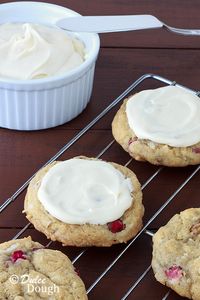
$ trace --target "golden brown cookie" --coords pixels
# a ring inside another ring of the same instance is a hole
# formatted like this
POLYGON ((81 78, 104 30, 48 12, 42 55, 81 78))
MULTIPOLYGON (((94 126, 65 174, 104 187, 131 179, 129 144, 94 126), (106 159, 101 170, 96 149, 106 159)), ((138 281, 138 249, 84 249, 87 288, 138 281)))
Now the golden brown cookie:
POLYGON ((157 231, 153 238, 153 250, 152 267, 155 274, 155 278, 161 283, 168 286, 182 296, 195 300, 200 300, 200 223, 200 208, 191 208, 173 216, 171 220, 157 231))
POLYGON ((126 112, 126 103, 128 100, 126 98, 118 111, 115 116, 112 123, 112 132, 115 139, 123 148, 126 151, 135 159, 139 161, 147 161, 155 165, 162 165, 172 167, 183 167, 183 166, 199 164, 200 162, 200 142, 194 145, 187 147, 172 147, 167 145, 154 142, 150 140, 143 139, 139 139, 134 132, 129 126, 127 117, 126 112))
POLYGON ((33 300, 45 299, 60 300, 84 300, 88 299, 86 294, 85 287, 82 281, 75 271, 73 266, 68 257, 61 252, 56 250, 46 249, 40 244, 32 241, 31 237, 15 240, 14 240, 0 244, 0 299, 3 300, 7 299, 26 300, 30 299, 33 300))
MULTIPOLYGON (((51 215, 47 212, 39 200, 37 194, 39 187, 44 176, 53 165, 57 163, 57 161, 41 169, 31 181, 26 194, 24 208, 27 218, 35 227, 38 230, 44 233, 49 238, 54 241, 60 241, 63 245, 84 246, 110 246, 119 243, 126 242, 138 233, 142 226, 142 219, 144 212, 144 208, 142 204, 142 196, 140 184, 137 179, 137 178, 133 172, 127 168, 115 163, 111 163, 114 167, 131 180, 134 190, 131 194, 133 200, 130 208, 125 211, 121 218, 112 222, 103 225, 89 224, 85 224, 81 225, 77 224, 70 224, 62 222, 51 215)), ((90 158, 82 157, 82 159, 88 159, 90 158)))

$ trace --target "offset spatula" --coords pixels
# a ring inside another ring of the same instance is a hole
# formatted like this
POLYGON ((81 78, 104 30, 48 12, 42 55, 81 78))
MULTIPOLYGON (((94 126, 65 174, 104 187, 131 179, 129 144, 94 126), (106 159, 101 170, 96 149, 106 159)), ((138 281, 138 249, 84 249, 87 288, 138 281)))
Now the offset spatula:
POLYGON ((169 26, 162 22, 153 15, 126 15, 124 16, 86 16, 70 17, 62 19, 56 22, 56 25, 66 30, 70 31, 79 32, 102 33, 115 32, 137 30, 155 28, 160 28, 162 27, 172 32, 185 35, 200 35, 200 30, 196 29, 184 29, 176 28, 169 26))

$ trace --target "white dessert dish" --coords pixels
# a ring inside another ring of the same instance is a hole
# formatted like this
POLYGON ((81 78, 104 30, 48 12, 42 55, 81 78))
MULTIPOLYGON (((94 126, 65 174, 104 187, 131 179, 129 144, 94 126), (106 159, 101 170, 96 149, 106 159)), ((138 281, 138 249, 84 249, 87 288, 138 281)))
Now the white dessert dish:
MULTIPOLYGON (((83 63, 79 66, 62 75, 30 80, 16 80, 5 78, 0 78, 0 126, 7 128, 21 130, 38 130, 57 126, 69 121, 81 113, 88 103, 91 95, 93 83, 95 64, 98 54, 100 46, 99 38, 97 34, 83 33, 72 33, 76 38, 83 42, 86 50, 86 57, 83 63)), ((55 27, 55 23, 61 18, 74 16, 79 14, 71 10, 64 7, 52 4, 39 2, 29 2, 23 1, 4 4, 0 4, 0 15, 1 25, 8 22, 31 23, 36 23, 55 27)))

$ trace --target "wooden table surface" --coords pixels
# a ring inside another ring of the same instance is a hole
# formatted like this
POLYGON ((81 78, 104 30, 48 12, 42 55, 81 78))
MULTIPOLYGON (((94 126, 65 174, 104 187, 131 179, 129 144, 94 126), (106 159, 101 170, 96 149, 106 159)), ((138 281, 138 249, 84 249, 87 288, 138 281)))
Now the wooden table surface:
MULTIPOLYGON (((200 89, 200 37, 189 37, 179 36, 168 32, 162 29, 133 32, 106 34, 100 36, 101 40, 101 50, 97 61, 93 93, 89 105, 81 115, 69 123, 53 129, 34 132, 21 132, 0 128, 0 204, 13 195, 17 189, 75 135, 105 108, 133 82, 142 75, 148 73, 154 73, 160 75, 196 90, 200 89)), ((58 0, 50 2, 65 6, 85 15, 134 14, 153 14, 171 26, 190 28, 200 28, 200 0, 170 0, 166 1, 148 0, 100 0, 71 1, 58 0)), ((179 193, 171 197, 180 186, 195 170, 197 166, 184 168, 162 168, 160 172, 143 190, 145 210, 144 225, 150 220, 162 205, 170 198, 170 204, 148 225, 148 230, 155 230, 165 223, 176 213, 186 208, 199 206, 199 196, 198 196, 200 177, 198 172, 179 193)), ((151 237, 143 232, 136 241, 130 245, 121 257, 91 291, 88 295, 90 300, 120 300, 150 265, 152 246, 151 237)), ((61 156, 61 160, 78 155, 96 156, 105 148, 112 139, 111 130, 111 122, 117 107, 116 107, 61 156)), ((108 248, 90 248, 74 263, 78 269, 88 289, 111 263, 120 255, 127 245, 119 245, 108 248)), ((28 223, 22 212, 25 191, 1 213, 0 222, 0 243, 12 238, 28 223)), ((139 300, 158 300, 162 299, 177 300, 183 299, 172 292, 165 299, 168 289, 155 281, 151 269, 126 299, 139 300)), ((159 168, 146 163, 132 161, 129 166, 138 176, 140 181, 143 185, 159 168)), ((124 164, 131 158, 115 142, 101 158, 124 164)), ((58 243, 52 243, 51 248, 60 249, 73 260, 84 249, 63 247, 58 243)), ((29 227, 21 236, 31 235, 35 239, 44 244, 48 243, 44 235, 29 227)), ((147 79, 136 90, 147 88, 153 88, 162 84, 154 80, 147 79)))

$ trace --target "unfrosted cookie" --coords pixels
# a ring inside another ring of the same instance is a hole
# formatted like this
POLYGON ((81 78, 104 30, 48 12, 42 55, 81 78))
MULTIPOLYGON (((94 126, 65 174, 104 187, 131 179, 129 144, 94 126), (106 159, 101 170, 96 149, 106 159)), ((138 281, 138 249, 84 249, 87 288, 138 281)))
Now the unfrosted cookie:
MULTIPOLYGON (((55 162, 41 169, 32 180, 29 185, 25 199, 24 210, 29 221, 34 225, 36 229, 44 233, 49 238, 54 241, 60 241, 63 245, 84 246, 110 246, 113 244, 126 242, 138 233, 142 226, 142 219, 144 212, 144 208, 142 204, 142 196, 140 184, 137 179, 137 178, 133 172, 127 168, 115 163, 107 163, 117 170, 126 179, 128 179, 133 186, 133 190, 129 195, 131 202, 130 207, 118 218, 106 223, 102 224, 85 223, 81 224, 73 224, 66 222, 64 222, 53 216, 46 210, 41 202, 38 198, 38 191, 45 176, 52 167, 60 162, 55 162)), ((91 159, 84 157, 78 158, 91 161, 99 161, 101 160, 91 159)), ((89 190, 92 194, 95 192, 92 185, 89 190)), ((79 182, 75 188, 79 189, 79 182)), ((107 210, 106 213, 112 213, 112 211, 107 210)), ((69 196, 66 192, 66 197, 70 197, 69 196)), ((101 198, 96 200, 99 201, 101 202, 101 198)), ((99 187, 97 181, 97 189, 99 187)), ((74 179, 76 181, 76 175, 74 179)), ((80 209, 85 209, 81 207, 80 209)))
MULTIPOLYGON (((159 136, 160 128, 155 126, 149 129, 149 124, 145 124, 142 113, 137 120, 137 125, 140 125, 140 121, 143 127, 139 128, 141 135, 148 136, 145 131, 145 130, 149 131, 155 139, 145 138, 138 137, 134 129, 135 119, 131 120, 133 125, 131 128, 127 114, 127 105, 128 101, 135 101, 134 99, 140 95, 142 100, 143 94, 139 93, 131 96, 125 100, 116 114, 112 123, 112 132, 115 139, 123 148, 126 151, 135 159, 139 161, 147 161, 156 165, 163 165, 173 167, 175 167, 199 164, 200 162, 200 138, 195 140, 196 142, 189 146, 171 146, 164 142, 159 142, 159 136), (154 133, 158 131, 158 136, 154 133)), ((193 136, 193 133, 186 135, 187 127, 183 126, 183 130, 178 130, 179 137, 187 139, 193 136)), ((144 118, 145 118, 145 114, 149 115, 149 123, 151 123, 151 118, 155 120, 159 116, 159 112, 151 117, 151 110, 149 109, 150 113, 145 111, 144 118)), ((175 121, 174 130, 179 125, 180 121, 174 115, 175 121)), ((173 103, 169 103, 171 109, 177 113, 173 103)), ((174 143, 178 142, 178 137, 176 140, 176 132, 173 138, 174 143)), ((169 137, 173 135, 173 127, 169 132, 169 137)), ((156 124, 157 126, 162 119, 162 114, 160 113, 160 119, 156 124)), ((167 122, 165 114, 163 117, 163 123, 167 122)), ((200 136, 200 127, 196 130, 198 135, 200 136)), ((145 103, 142 109, 146 110, 147 103, 145 103)), ((165 113, 170 116, 171 115, 170 111, 165 113)), ((200 118, 195 115, 196 120, 200 118)), ((199 98, 197 96, 199 103, 198 108, 200 104, 199 98)), ((146 91, 145 97, 147 98, 147 91, 146 91)), ((177 93, 177 87, 174 92, 177 93)), ((169 118, 169 124, 172 122, 169 118)), ((128 115, 131 115, 130 111, 128 115)))
POLYGON ((195 300, 200 300, 200 208, 192 208, 184 211, 179 214, 177 214, 164 226, 157 231, 153 238, 153 253, 152 266, 156 279, 161 283, 168 286, 182 296, 195 300))
POLYGON ((7 299, 10 300, 30 300, 28 299, 37 300, 41 299, 62 300, 84 300, 88 299, 86 293, 84 285, 82 281, 75 271, 73 266, 67 256, 62 253, 62 252, 54 250, 46 249, 40 244, 32 241, 30 237, 11 241, 0 244, 0 299, 3 300, 7 299))

